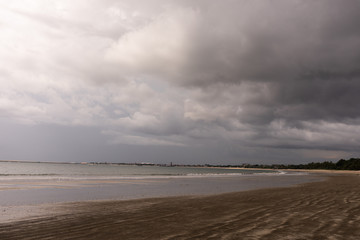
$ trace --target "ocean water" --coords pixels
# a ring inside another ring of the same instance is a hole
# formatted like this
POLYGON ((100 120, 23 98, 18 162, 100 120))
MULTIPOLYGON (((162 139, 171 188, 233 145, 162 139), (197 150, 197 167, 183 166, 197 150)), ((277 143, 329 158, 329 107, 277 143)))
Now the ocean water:
POLYGON ((270 170, 253 170, 241 169, 219 168, 184 167, 172 167, 127 165, 109 164, 78 164, 56 163, 14 162, 0 162, 0 180, 33 179, 70 179, 76 180, 83 179, 134 179, 161 178, 188 177, 195 177, 226 176, 260 174, 285 174, 285 172, 270 170))
POLYGON ((80 164, 46 163, 6 162, 0 162, 0 206, 13 206, 50 203, 95 200, 121 200, 141 198, 188 195, 200 195, 215 194, 263 188, 288 186, 318 180, 319 177, 303 173, 269 170, 232 169, 218 168, 172 167, 119 165, 106 164, 80 164))

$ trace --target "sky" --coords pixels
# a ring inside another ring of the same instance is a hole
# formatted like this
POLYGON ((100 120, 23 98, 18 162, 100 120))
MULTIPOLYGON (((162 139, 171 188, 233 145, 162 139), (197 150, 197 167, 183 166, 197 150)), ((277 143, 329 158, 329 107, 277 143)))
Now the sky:
POLYGON ((271 164, 275 163, 294 164, 316 161, 335 161, 339 158, 360 157, 360 0, 339 1, 335 0, 180 0, 13 0, 0 0, 0 159, 11 160, 88 162, 140 162, 194 164, 239 164, 246 163, 271 164))

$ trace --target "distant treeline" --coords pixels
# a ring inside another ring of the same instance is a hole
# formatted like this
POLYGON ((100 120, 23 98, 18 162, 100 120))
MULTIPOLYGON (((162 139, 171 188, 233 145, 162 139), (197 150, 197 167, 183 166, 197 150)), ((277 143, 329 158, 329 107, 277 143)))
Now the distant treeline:
POLYGON ((289 165, 279 164, 268 165, 264 165, 254 164, 255 165, 247 164, 242 167, 249 168, 255 168, 276 169, 319 169, 340 170, 360 170, 360 158, 352 158, 348 160, 341 159, 335 163, 329 161, 313 163, 315 162, 313 162, 306 164, 293 165, 293 164, 289 165))

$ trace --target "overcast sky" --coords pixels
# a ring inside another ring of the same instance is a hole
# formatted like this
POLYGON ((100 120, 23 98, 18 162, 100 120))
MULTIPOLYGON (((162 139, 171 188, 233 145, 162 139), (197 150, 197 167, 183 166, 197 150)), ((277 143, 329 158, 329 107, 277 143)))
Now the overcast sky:
POLYGON ((300 163, 360 157, 360 0, 313 0, 220 0, 57 0, 0 0, 0 159, 48 161, 83 161, 234 164, 247 163, 300 163))

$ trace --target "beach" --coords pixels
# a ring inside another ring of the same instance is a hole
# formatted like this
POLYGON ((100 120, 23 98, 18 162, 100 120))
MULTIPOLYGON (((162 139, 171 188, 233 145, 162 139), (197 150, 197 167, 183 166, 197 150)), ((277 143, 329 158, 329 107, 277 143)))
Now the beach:
POLYGON ((70 203, 54 204, 52 213, 17 221, 4 222, 0 226, 0 239, 355 239, 360 239, 360 175, 331 175, 322 181, 302 184, 290 187, 272 188, 205 196, 190 196, 155 198, 120 201, 93 201, 70 203))

